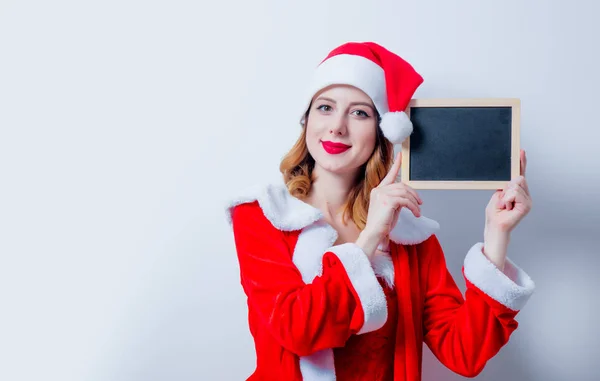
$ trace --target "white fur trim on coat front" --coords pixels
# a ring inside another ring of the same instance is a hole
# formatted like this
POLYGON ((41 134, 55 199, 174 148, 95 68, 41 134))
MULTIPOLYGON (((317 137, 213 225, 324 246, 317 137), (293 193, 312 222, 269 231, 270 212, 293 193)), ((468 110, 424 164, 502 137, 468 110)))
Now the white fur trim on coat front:
POLYGON ((514 311, 518 311, 522 309, 534 291, 535 285, 532 278, 508 258, 506 258, 504 272, 499 269, 487 258, 483 252, 483 243, 479 242, 472 246, 465 258, 464 263, 464 272, 465 276, 469 281, 486 294, 495 300, 514 311))
MULTIPOLYGON (((322 257, 327 252, 332 252, 340 259, 357 294, 363 311, 364 322, 358 334, 366 333, 381 328, 387 319, 387 301, 383 290, 375 275, 383 276, 387 283, 393 285, 394 272, 391 257, 378 254, 378 260, 371 265, 361 248, 353 243, 332 246, 337 239, 338 235, 336 231, 322 219, 302 229, 293 252, 292 260, 300 272, 305 283, 310 285, 316 276, 322 275, 322 257)), ((324 349, 310 355, 299 357, 299 365, 303 380, 335 380, 335 369, 333 349, 324 349)))
POLYGON ((303 381, 336 381, 335 368, 335 362, 333 350, 328 348, 316 352, 308 356, 303 356, 299 358, 299 366, 303 381))
POLYGON ((226 206, 228 222, 231 224, 231 213, 233 208, 240 204, 258 201, 259 204, 265 216, 271 223, 275 227, 284 231, 290 231, 299 230, 322 218, 322 214, 319 210, 304 202, 290 195, 285 184, 270 184, 248 188, 239 195, 229 200, 226 206))
POLYGON ((364 323, 358 333, 359 334, 375 331, 383 326, 387 319, 387 307, 385 294, 375 275, 374 271, 368 258, 359 246, 354 243, 346 243, 329 248, 328 251, 333 252, 339 258, 343 265, 354 288, 358 295, 364 315, 364 323))
POLYGON ((322 275, 322 257, 327 252, 332 252, 339 258, 345 269, 352 284, 358 295, 364 315, 364 324, 359 333, 365 333, 381 328, 387 319, 387 309, 385 295, 381 286, 375 276, 382 276, 388 284, 393 284, 394 271, 391 256, 387 255, 389 261, 379 258, 376 266, 370 262, 360 247, 353 243, 349 243, 333 246, 338 236, 336 231, 326 221, 321 220, 303 229, 298 238, 292 257, 293 262, 300 272, 305 283, 310 285, 316 276, 322 275))
MULTIPOLYGON (((230 200, 226 206, 228 220, 231 224, 231 209, 239 204, 258 201, 267 219, 277 228, 284 231, 299 230, 324 217, 320 210, 290 195, 285 184, 283 182, 250 188, 230 200)), ((413 245, 418 244, 424 241, 441 228, 436 221, 423 216, 417 218, 408 208, 402 208, 397 223, 390 233, 390 240, 398 244, 413 245)))

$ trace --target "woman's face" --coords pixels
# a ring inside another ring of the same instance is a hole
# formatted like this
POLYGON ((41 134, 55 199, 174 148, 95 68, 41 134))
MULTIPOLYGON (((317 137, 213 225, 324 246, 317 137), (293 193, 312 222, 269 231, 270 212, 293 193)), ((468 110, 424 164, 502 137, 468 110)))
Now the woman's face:
POLYGON ((370 98, 362 91, 352 86, 344 85, 336 85, 327 88, 316 94, 312 102, 306 126, 306 142, 308 150, 318 166, 327 171, 339 174, 354 172, 369 159, 375 147, 377 130, 377 117, 376 110, 370 98))

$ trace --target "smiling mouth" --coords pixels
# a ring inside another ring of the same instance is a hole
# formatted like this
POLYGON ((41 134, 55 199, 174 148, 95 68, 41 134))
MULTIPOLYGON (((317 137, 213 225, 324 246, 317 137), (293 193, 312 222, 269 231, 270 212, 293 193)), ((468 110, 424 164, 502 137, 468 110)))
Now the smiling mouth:
POLYGON ((344 152, 350 148, 352 146, 345 145, 345 144, 326 141, 321 141, 321 143, 325 151, 330 154, 339 154, 344 152))

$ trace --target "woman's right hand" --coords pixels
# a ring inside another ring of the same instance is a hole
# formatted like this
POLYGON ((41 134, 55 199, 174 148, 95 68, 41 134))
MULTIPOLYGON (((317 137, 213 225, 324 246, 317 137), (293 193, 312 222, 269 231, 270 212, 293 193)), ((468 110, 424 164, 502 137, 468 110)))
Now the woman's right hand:
POLYGON ((377 187, 373 188, 370 194, 370 199, 366 225, 364 231, 366 233, 381 240, 385 238, 390 232, 397 222, 401 208, 405 207, 409 208, 416 217, 421 217, 420 206, 422 202, 421 198, 413 188, 401 182, 395 182, 401 167, 402 157, 400 152, 396 155, 396 159, 387 175, 377 187))

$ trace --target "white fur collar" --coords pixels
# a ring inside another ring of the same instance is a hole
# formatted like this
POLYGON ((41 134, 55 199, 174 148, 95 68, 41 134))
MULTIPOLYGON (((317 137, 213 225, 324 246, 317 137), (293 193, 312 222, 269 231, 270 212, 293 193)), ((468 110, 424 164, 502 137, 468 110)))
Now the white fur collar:
MULTIPOLYGON (((237 205, 254 201, 258 202, 268 220, 277 228, 284 231, 300 230, 321 219, 323 216, 320 210, 290 195, 285 184, 281 182, 268 184, 264 186, 256 186, 248 189, 227 202, 227 221, 231 223, 231 209, 237 205)), ((414 245, 423 242, 438 230, 440 226, 436 221, 423 216, 416 218, 408 208, 402 208, 397 223, 390 233, 390 240, 398 244, 414 245)))

